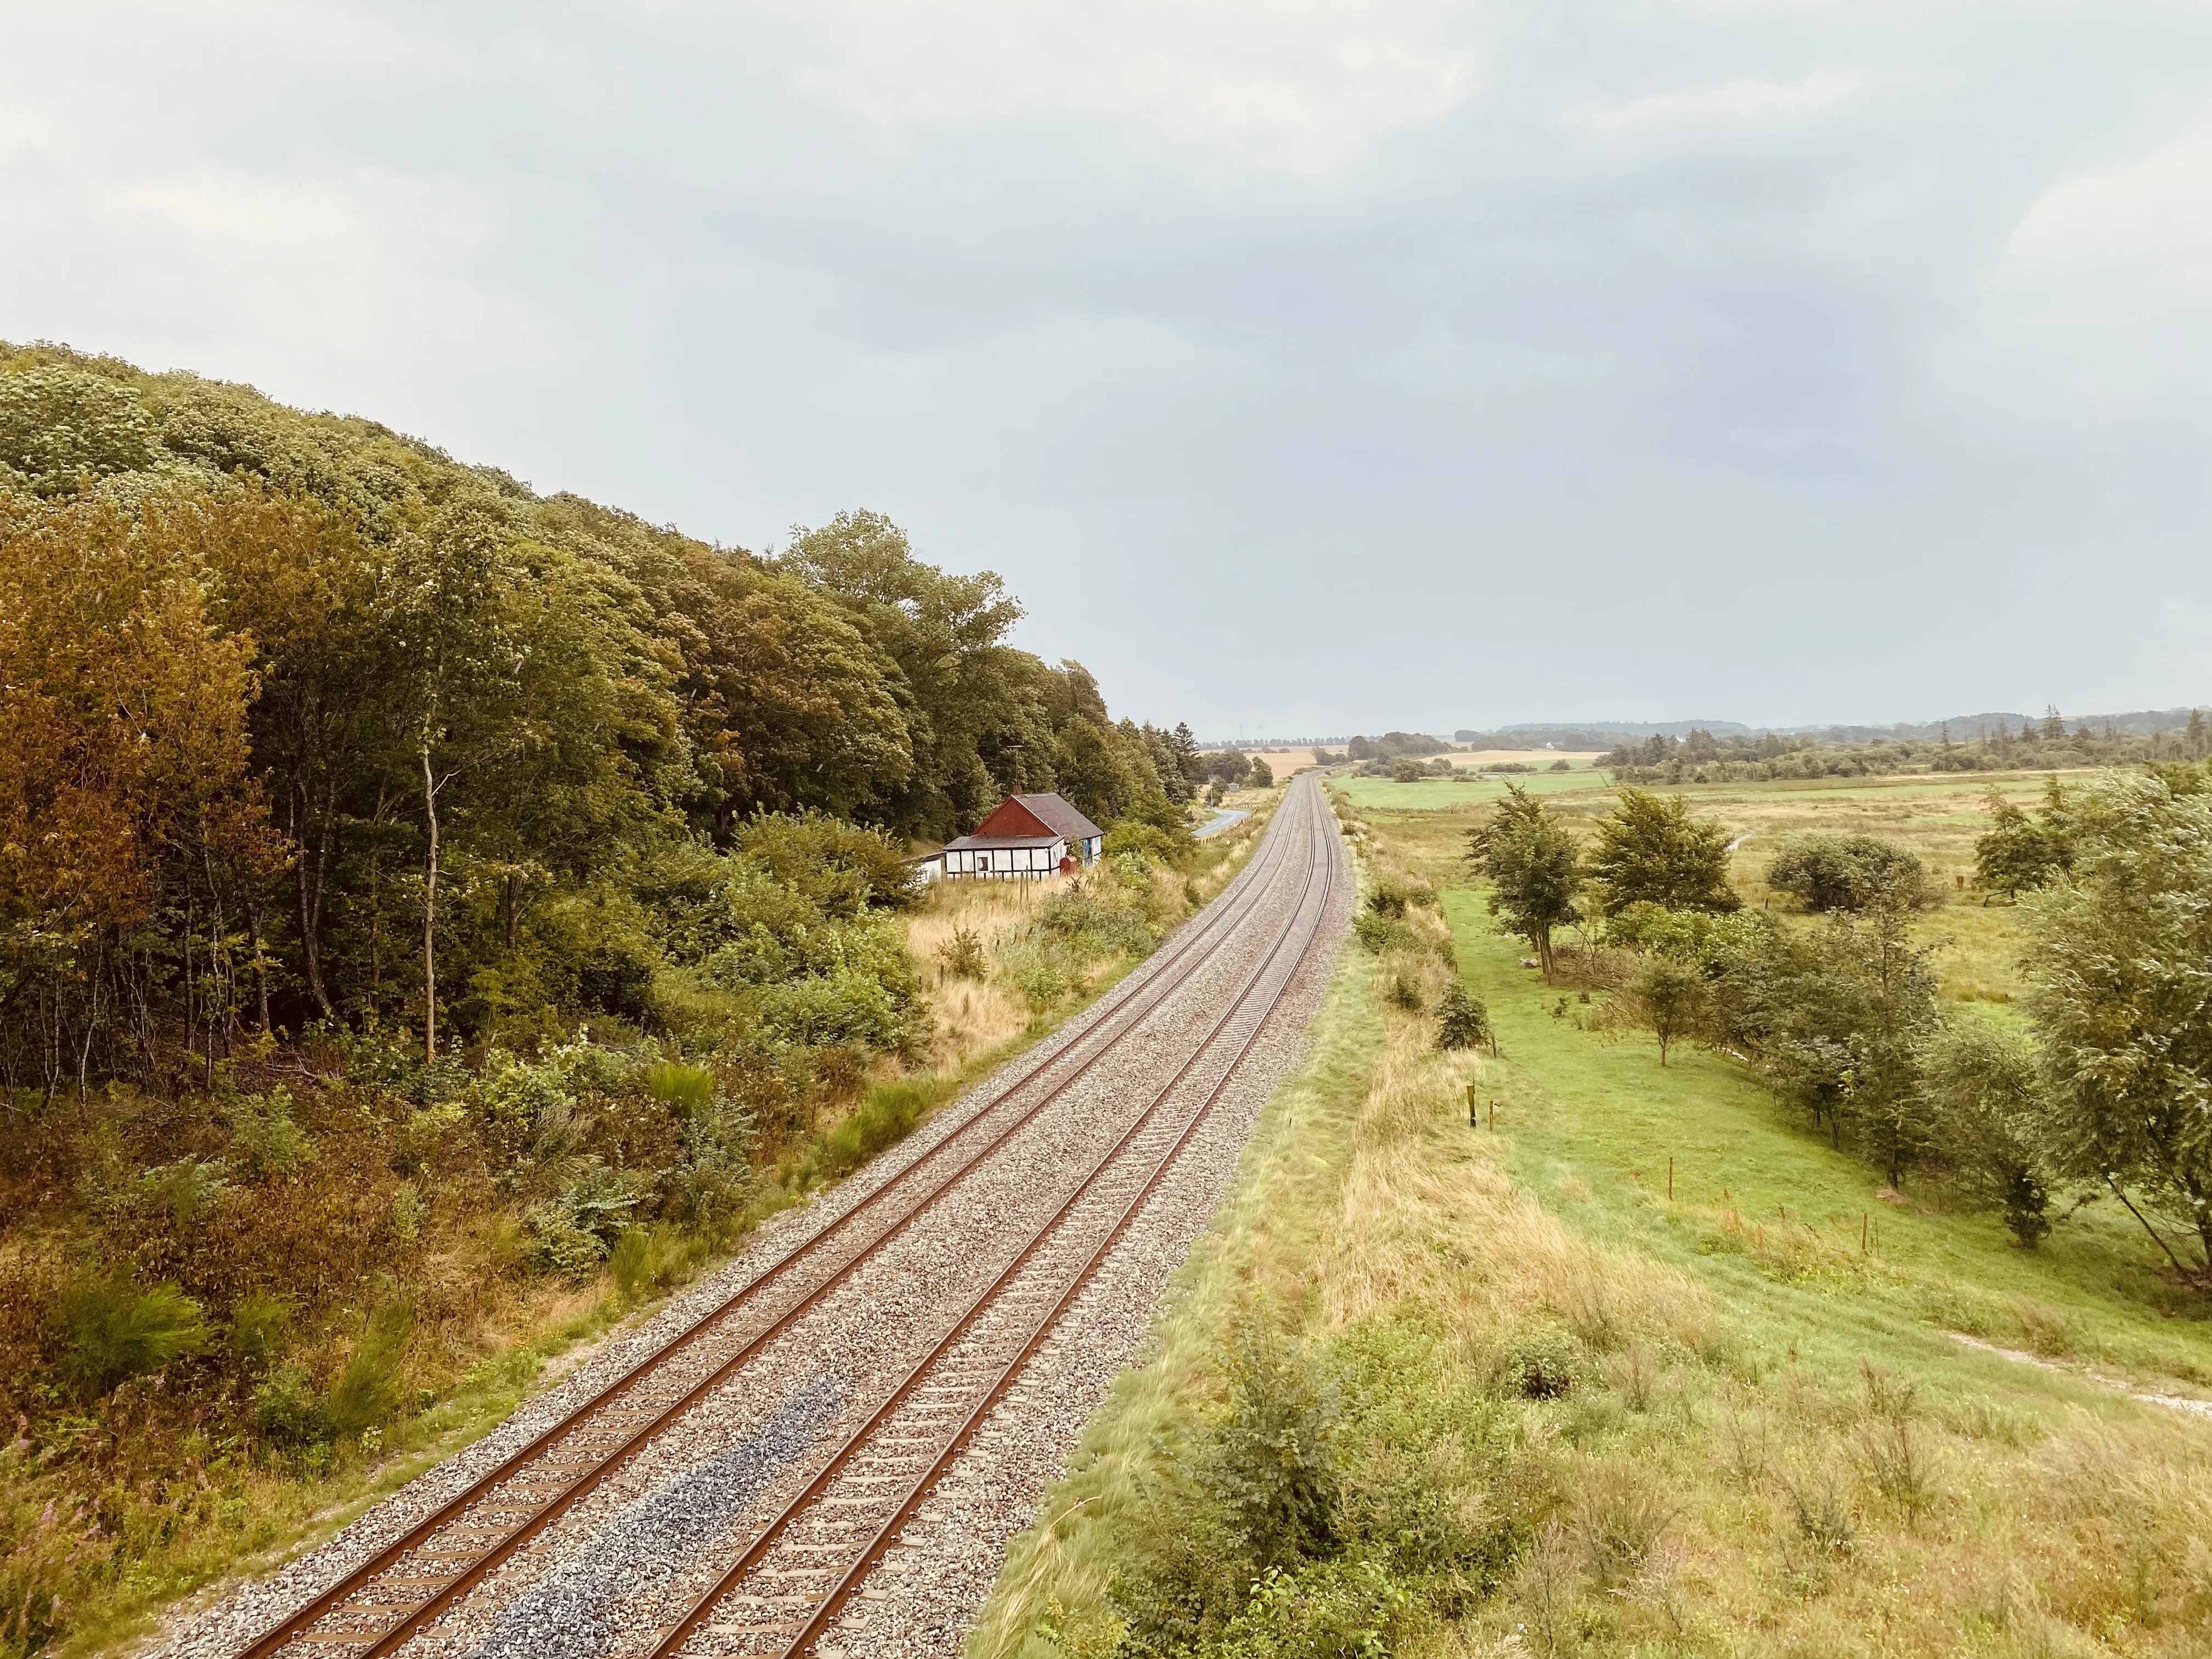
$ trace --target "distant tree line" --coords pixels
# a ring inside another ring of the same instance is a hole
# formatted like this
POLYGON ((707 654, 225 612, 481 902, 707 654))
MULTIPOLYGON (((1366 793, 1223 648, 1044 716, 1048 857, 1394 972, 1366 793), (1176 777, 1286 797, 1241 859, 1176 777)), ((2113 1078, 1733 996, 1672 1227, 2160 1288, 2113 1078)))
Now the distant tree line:
POLYGON ((1806 734, 1733 734, 1719 737, 1705 730, 1615 742, 1600 762, 1620 781, 1634 785, 1737 782, 1936 772, 2075 769, 2212 758, 2212 739, 2203 711, 2191 711, 2185 725, 2166 731, 2129 732, 2078 722, 2070 729, 2055 706, 2039 722, 2025 721, 2015 729, 2003 717, 1968 734, 1942 726, 1936 737, 1839 744, 1806 734))
POLYGON ((1504 927, 1528 939, 1548 977, 1559 972, 1559 933, 1582 923, 1633 963, 1616 1001, 1656 1035, 1662 1050, 1692 1038, 1744 1060, 1835 1145, 1863 1155, 1894 1187, 1928 1170, 2000 1212, 2020 1243, 2031 1249, 2071 1206, 2106 1198, 2138 1224, 2186 1282, 2212 1286, 2212 767, 2176 762, 2051 793, 2035 813, 1992 799, 1993 824, 1976 848, 1980 884, 2019 898, 2028 931, 2025 1028, 1943 1009, 1929 951, 1911 937, 1911 914, 1934 897, 1918 859, 1877 836, 1817 836, 1786 844, 1768 863, 1766 884, 1825 920, 1813 926, 1740 904, 1723 828, 1690 815, 1682 799, 1627 787, 1584 846, 1560 817, 1517 786, 1470 839, 1469 854, 1504 927))

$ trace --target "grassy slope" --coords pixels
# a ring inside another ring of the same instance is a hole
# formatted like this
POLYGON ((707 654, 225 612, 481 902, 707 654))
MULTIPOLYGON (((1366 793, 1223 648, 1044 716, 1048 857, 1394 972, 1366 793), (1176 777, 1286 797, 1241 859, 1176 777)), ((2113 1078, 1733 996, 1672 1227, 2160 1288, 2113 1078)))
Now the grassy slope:
MULTIPOLYGON (((969 1650, 978 1659, 1090 1650, 1119 1524, 1142 1523, 1132 1498, 1161 1433, 1212 1397, 1211 1361, 1224 1310, 1251 1286, 1267 1289, 1314 1337, 1385 1311, 1446 1318, 1472 1354, 1562 1321, 1582 1338, 1604 1385, 1522 1410, 1528 1443, 1551 1448, 1568 1560, 1624 1478, 1665 1497, 1669 1520, 1636 1582, 1600 1595, 1584 1577, 1558 1650, 1746 1653, 2202 1653, 2212 1641, 2212 1565, 2200 1540, 2212 1518, 2212 1426, 2088 1376, 2075 1359, 2164 1389, 2212 1380, 2212 1334, 2200 1318, 2163 1317, 2147 1247, 2101 1218, 2074 1221, 2037 1255, 2014 1249, 1990 1220, 1882 1204, 1865 1169, 1796 1127, 1735 1066, 1691 1052, 1662 1070, 1649 1039, 1582 1029, 1497 934, 1475 892, 1445 896, 1461 970, 1498 1020, 1502 1061, 1428 1054, 1422 1024, 1382 1003, 1372 960, 1348 951, 1316 1028, 1313 1063, 1271 1105, 1214 1234, 1183 1272, 1148 1364, 1121 1378, 1037 1528, 1018 1540, 969 1650), (1884 1372, 1911 1384, 1905 1431, 1930 1474, 1925 1505, 1884 1489, 1869 1449, 1890 1430, 1884 1372), (1792 1493, 1833 1490, 1856 1535, 1848 1549, 1819 1549, 1798 1522, 1792 1493), (1944 1334, 1963 1328, 2061 1357, 2050 1370, 1966 1347, 1944 1334), (1459 1089, 1473 1070, 1480 1098, 1500 1102, 1497 1134, 1468 1130, 1459 1089), (1859 1254, 1860 1215, 1871 1215, 1875 1249, 1859 1254), (1675 1199, 1665 1200, 1667 1156, 1676 1158, 1675 1199)), ((1458 1625, 1411 1637, 1407 1652, 1543 1651, 1525 1576, 1516 1587, 1458 1625)), ((1449 875, 1448 842, 1428 812, 1393 818, 1415 864, 1449 875)), ((1956 836, 1958 811, 1939 808, 1936 832, 1956 836)))

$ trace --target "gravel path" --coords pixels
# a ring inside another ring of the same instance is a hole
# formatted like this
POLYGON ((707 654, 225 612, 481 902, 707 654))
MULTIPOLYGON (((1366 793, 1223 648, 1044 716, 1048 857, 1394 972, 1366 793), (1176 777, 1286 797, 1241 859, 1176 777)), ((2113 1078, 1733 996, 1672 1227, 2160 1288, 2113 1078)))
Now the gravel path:
MULTIPOLYGON (((948 1495, 979 1480, 994 1501, 961 1500, 976 1518, 952 1529, 924 1517, 875 1578, 925 1587, 932 1650, 945 1650, 989 1583, 1006 1537, 1021 1524, 1102 1389, 1141 1339, 1158 1290, 1216 1203, 1259 1104, 1296 1052, 1350 910, 1348 883, 1336 881, 1314 946, 1274 966, 1294 906, 1320 890, 1314 860, 1340 863, 1334 827, 1309 783, 1285 802, 1252 863, 1215 903, 1093 1008, 821 1202, 778 1218, 740 1258, 583 1363, 561 1386, 315 1552, 192 1622, 166 1650, 179 1657, 233 1654, 639 1363, 682 1339, 620 1405, 597 1412, 331 1613, 289 1653, 359 1653, 404 1610, 470 1567, 482 1571, 400 1650, 410 1655, 641 1652, 714 1583, 761 1523, 816 1476, 818 1464, 947 1334, 1049 1218, 1065 1209, 1068 1229, 984 1316, 970 1341, 1019 1345, 1018 1308, 1060 1293, 1050 1273, 1135 1192, 1147 1146, 1153 1163, 1227 1060, 1194 1048, 1248 986, 1283 993, 1246 1054, 1122 1240, 940 1490, 948 1495), (605 1461, 663 1404, 672 1415, 623 1462, 605 1461), (538 1530, 509 1557, 487 1568, 483 1552, 526 1522, 538 1530), (956 1166, 1000 1134, 1004 1145, 945 1186, 956 1166)), ((778 1627, 811 1592, 789 1565, 770 1563, 696 1638, 705 1650, 762 1651, 745 1633, 778 1627)), ((872 1650, 915 1651, 908 1634, 865 1637, 884 1593, 872 1578, 848 1618, 872 1650)), ((930 1422, 967 1383, 935 1382, 899 1410, 930 1422)), ((863 1473, 842 1497, 857 1537, 867 1508, 890 1494, 863 1473)))

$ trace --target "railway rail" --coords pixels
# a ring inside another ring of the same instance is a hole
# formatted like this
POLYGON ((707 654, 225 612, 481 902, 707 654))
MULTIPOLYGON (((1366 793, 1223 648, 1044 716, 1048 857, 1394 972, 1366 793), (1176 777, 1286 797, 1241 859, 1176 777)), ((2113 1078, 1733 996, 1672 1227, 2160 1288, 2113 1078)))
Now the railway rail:
MULTIPOLYGON (((1250 865, 1203 915, 1057 1044, 969 1103, 943 1136, 775 1255, 716 1304, 337 1579, 305 1599, 240 1650, 240 1659, 309 1654, 373 1659, 436 1629, 526 1547, 727 1389, 743 1385, 750 1363, 894 1260, 900 1243, 1020 1148, 1036 1163, 1060 1102, 1147 1041, 1185 988, 1202 998, 1209 970, 1234 967, 1295 886, 1279 927, 1197 1041, 1104 1151, 1082 1163, 1079 1177, 1032 1194, 1044 1214, 1024 1222, 1019 1249, 934 1334, 888 1391, 865 1389, 841 1444, 765 1521, 741 1523, 736 1557, 654 1637, 653 1652, 801 1652, 818 1643, 1100 1267, 1207 1118, 1318 942, 1342 855, 1316 787, 1297 783, 1250 865)), ((1064 1175, 1072 1143, 1038 1164, 1064 1175)))

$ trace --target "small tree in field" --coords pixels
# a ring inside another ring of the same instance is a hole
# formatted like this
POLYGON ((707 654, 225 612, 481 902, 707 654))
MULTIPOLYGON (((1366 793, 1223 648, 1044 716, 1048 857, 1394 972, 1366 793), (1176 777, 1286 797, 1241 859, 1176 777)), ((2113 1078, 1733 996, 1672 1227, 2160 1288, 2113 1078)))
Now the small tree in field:
POLYGON ((1655 903, 1672 910, 1734 911, 1741 902, 1729 884, 1727 832, 1713 819, 1692 819, 1683 799, 1625 787, 1614 811, 1596 822, 1595 844, 1587 862, 1589 876, 1601 913, 1609 917, 1636 902, 1655 903))
POLYGON ((1272 788, 1274 781, 1272 770, 1264 761, 1256 757, 1249 760, 1247 778, 1247 787, 1255 789, 1272 788))
POLYGON ((2073 854, 2065 797, 2055 776, 2049 781, 2044 811, 2033 817, 1992 790, 1987 799, 1994 825, 1974 843, 1977 880, 1987 893, 2002 892, 2016 899, 2021 891, 2041 887, 2071 867, 2073 854))
POLYGON ((1518 784, 1507 783, 1507 794, 1487 824, 1470 833, 1468 860, 1492 885, 1488 902, 1491 914, 1505 916, 1509 930, 1526 938, 1537 952, 1547 980, 1556 971, 1553 930, 1582 920, 1576 899, 1581 883, 1581 869, 1573 837, 1559 819, 1518 784))
POLYGON ((1438 1048, 1447 1050, 1464 1050, 1487 1047, 1494 1055, 1498 1051, 1496 1034, 1485 1005, 1468 992, 1464 984, 1455 980, 1449 985, 1439 1002, 1438 1048))
POLYGON ((1668 1048, 1675 1042, 1701 1029, 1706 1007, 1707 988, 1705 975, 1694 964, 1661 955, 1647 959, 1633 983, 1633 994, 1658 1042, 1660 1065, 1666 1066, 1668 1048))

